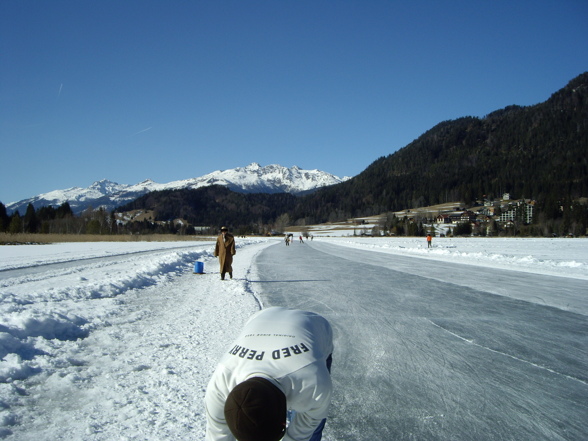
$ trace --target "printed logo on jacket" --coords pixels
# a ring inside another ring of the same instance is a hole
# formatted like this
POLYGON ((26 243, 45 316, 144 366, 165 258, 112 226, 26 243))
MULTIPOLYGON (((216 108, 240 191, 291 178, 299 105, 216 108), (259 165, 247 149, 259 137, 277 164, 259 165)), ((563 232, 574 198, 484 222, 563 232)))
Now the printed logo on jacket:
POLYGON ((247 365, 251 364, 251 368, 261 362, 266 367, 270 365, 279 370, 285 369, 289 370, 294 368, 297 369, 316 361, 316 357, 312 350, 312 343, 308 341, 303 341, 294 335, 284 334, 258 334, 254 333, 244 335, 234 343, 234 346, 227 352, 223 358, 223 364, 228 365, 239 365, 243 368, 247 365))
MULTIPOLYGON (((300 343, 271 350, 271 358, 274 360, 300 355, 304 353, 310 352, 309 345, 302 342, 300 343)), ((228 353, 243 359, 262 361, 269 351, 266 349, 260 350, 258 347, 257 349, 249 348, 236 344, 228 353)), ((293 336, 288 336, 280 334, 263 334, 251 335, 251 334, 244 337, 287 337, 296 338, 293 336)))

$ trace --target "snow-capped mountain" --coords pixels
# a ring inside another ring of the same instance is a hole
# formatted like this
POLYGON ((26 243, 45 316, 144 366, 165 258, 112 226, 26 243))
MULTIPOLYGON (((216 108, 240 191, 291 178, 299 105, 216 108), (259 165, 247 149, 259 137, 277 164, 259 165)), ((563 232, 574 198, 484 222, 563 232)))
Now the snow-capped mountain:
POLYGON ((23 215, 30 202, 36 208, 44 206, 58 206, 67 201, 76 215, 89 207, 97 208, 102 207, 108 210, 132 201, 145 194, 154 191, 185 189, 195 189, 212 185, 220 185, 225 186, 234 191, 245 193, 278 193, 283 192, 298 194, 311 192, 319 188, 343 182, 350 177, 340 178, 331 174, 317 170, 303 170, 295 166, 288 168, 278 165, 272 165, 262 166, 257 163, 253 163, 245 167, 216 171, 197 178, 175 181, 164 184, 157 183, 151 180, 146 180, 134 185, 120 184, 107 180, 98 181, 86 188, 75 187, 63 190, 56 190, 27 199, 11 203, 6 206, 8 212, 18 211, 23 215))

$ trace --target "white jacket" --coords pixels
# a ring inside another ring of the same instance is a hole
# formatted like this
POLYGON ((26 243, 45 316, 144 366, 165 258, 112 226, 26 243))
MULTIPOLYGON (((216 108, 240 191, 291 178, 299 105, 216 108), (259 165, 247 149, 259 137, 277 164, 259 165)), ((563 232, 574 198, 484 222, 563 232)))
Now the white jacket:
POLYGON ((224 416, 224 404, 229 393, 238 384, 252 377, 265 377, 285 393, 288 410, 294 410, 295 414, 284 436, 283 441, 308 441, 321 420, 327 417, 332 391, 331 378, 326 366, 326 360, 333 351, 332 334, 331 326, 325 318, 315 313, 278 307, 272 307, 258 312, 249 319, 241 333, 222 358, 208 385, 205 398, 206 404, 207 422, 206 441, 235 441, 234 437, 226 424, 224 416))

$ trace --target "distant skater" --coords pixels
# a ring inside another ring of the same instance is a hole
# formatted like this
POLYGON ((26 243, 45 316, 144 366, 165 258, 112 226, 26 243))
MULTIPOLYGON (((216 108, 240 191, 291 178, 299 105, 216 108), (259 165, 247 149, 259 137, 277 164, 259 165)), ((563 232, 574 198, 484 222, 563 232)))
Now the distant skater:
POLYGON ((285 240, 286 247, 287 246, 291 245, 290 244, 290 240, 288 235, 286 235, 284 240, 285 240))
POLYGON ((300 243, 304 243, 302 235, 300 235, 299 238, 300 243))
POLYGON ((431 234, 428 234, 426 238, 428 246, 428 248, 432 248, 432 238, 431 234))

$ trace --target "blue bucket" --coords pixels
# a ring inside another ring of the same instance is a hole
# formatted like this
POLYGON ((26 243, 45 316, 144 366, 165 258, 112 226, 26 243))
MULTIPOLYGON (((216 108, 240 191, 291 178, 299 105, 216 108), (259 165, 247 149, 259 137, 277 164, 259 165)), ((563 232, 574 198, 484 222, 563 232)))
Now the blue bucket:
POLYGON ((194 273, 201 274, 203 274, 204 267, 204 263, 199 261, 197 261, 196 263, 195 261, 194 272, 194 273))

